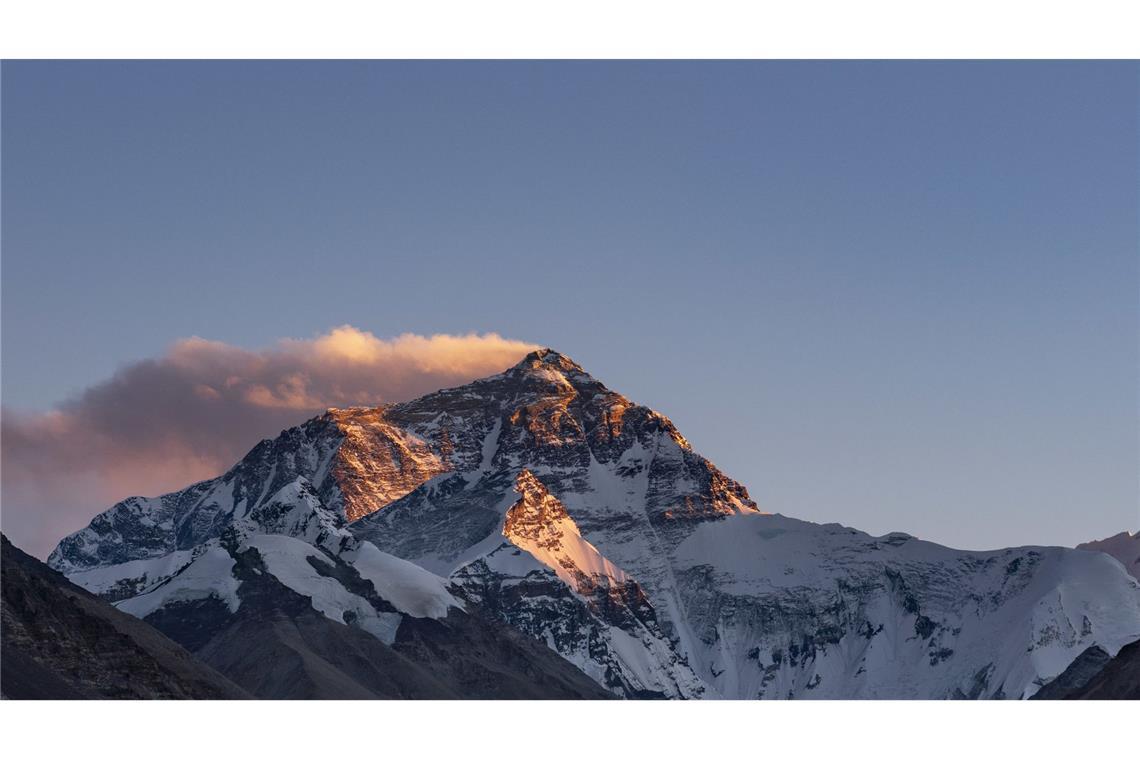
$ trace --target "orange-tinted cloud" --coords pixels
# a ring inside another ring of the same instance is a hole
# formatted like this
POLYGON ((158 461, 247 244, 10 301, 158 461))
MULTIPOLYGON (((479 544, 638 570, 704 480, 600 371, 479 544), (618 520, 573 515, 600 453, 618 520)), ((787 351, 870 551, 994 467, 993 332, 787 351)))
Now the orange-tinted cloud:
POLYGON ((457 385, 507 368, 536 346, 490 334, 420 336, 409 334, 386 340, 346 325, 314 339, 285 339, 268 350, 252 351, 196 337, 176 342, 165 356, 132 364, 49 413, 30 415, 4 409, 2 421, 3 529, 16 544, 43 557, 63 535, 78 529, 113 502, 130 495, 163 493, 221 473, 245 454, 254 444, 331 406, 370 405, 413 398, 436 389, 457 385))

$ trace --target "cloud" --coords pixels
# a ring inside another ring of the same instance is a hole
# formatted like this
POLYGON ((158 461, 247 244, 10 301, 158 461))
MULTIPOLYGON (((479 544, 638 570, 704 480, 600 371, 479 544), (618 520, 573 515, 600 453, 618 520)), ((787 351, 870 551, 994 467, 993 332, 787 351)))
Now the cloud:
POLYGON ((346 325, 313 339, 284 339, 270 349, 254 351, 195 337, 176 342, 165 356, 128 365, 114 375, 46 414, 25 414, 4 408, 2 419, 3 529, 18 546, 44 557, 61 537, 84 526, 95 514, 128 495, 158 495, 222 473, 258 442, 331 406, 371 405, 408 399, 504 370, 537 346, 492 335, 406 335, 386 340, 346 325))

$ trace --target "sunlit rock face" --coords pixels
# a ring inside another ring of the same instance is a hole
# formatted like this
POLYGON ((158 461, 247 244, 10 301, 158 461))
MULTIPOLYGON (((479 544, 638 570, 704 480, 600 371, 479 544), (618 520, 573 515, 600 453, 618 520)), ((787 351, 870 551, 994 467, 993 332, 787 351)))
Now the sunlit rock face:
POLYGON ((342 439, 332 462, 329 474, 338 491, 346 520, 352 521, 371 513, 408 493, 430 478, 451 469, 450 448, 447 444, 446 431, 442 431, 441 440, 434 446, 418 436, 389 421, 384 409, 361 409, 357 410, 330 410, 329 415, 335 422, 342 439))
MULTIPOLYGON (((560 654, 612 693, 631 698, 1018 698, 1031 695, 1094 643, 1110 654, 1140 635, 1140 585, 1107 555, 1033 546, 994 552, 960 552, 894 533, 878 538, 839 525, 817 525, 759 511, 745 489, 696 452, 666 417, 609 389, 567 357, 544 348, 503 373, 404 403, 369 409, 332 410, 259 445, 222 477, 159 498, 126 500, 62 542, 49 561, 79 583, 127 604, 175 578, 192 594, 214 594, 199 558, 220 541, 265 547, 265 536, 283 536, 353 568, 372 585, 407 594, 431 593, 429 609, 465 609, 510 625, 560 654)), ((312 595, 313 606, 394 633, 352 598, 369 598, 359 589, 325 599, 316 580, 297 593, 312 595)), ((405 597, 407 610, 426 606, 405 597)))
POLYGON ((452 574, 459 596, 525 633, 545 642, 615 694, 632 698, 696 698, 704 695, 705 687, 661 630, 653 607, 639 585, 583 538, 561 503, 526 469, 516 477, 517 501, 505 511, 500 544, 452 574))

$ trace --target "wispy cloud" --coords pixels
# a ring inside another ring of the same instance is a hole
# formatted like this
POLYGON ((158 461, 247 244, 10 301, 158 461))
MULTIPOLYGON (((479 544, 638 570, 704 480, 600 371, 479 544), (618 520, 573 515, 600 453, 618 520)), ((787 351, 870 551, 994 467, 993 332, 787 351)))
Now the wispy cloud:
POLYGON ((43 557, 63 535, 80 528, 109 504, 130 495, 162 493, 221 473, 257 442, 330 406, 367 405, 404 400, 506 369, 535 346, 495 335, 404 335, 386 340, 347 325, 314 339, 284 339, 270 349, 254 351, 200 338, 181 339, 163 357, 132 364, 49 413, 29 415, 5 409, 2 416, 3 529, 15 543, 43 557))

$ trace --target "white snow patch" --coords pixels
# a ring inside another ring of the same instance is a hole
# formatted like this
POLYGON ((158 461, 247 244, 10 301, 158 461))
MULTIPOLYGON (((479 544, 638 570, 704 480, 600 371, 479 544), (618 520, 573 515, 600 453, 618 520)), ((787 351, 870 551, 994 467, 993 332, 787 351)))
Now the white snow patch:
POLYGON ((449 592, 447 581, 415 564, 381 551, 373 543, 361 542, 358 548, 340 555, 358 571, 361 576, 372 583, 378 594, 402 612, 418 618, 441 618, 446 617, 449 607, 463 607, 449 592))
POLYGON ((348 591, 337 579, 319 574, 308 560, 312 558, 329 565, 335 564, 329 557, 307 543, 287 536, 262 534, 249 537, 248 544, 258 550, 269 572, 284 585, 302 595, 310 598, 313 608, 336 622, 348 624, 345 614, 350 613, 349 618, 355 618, 356 624, 386 643, 391 644, 395 639, 396 630, 402 618, 398 613, 380 613, 365 599, 348 591))
POLYGON ((96 595, 100 595, 112 589, 123 580, 132 581, 142 594, 163 580, 175 574, 193 561, 193 551, 184 550, 157 557, 136 560, 74 572, 67 576, 69 580, 96 595))
POLYGON ((116 606, 121 610, 142 619, 167 604, 215 597, 226 603, 231 612, 236 611, 241 603, 236 592, 241 583, 231 574, 235 563, 227 551, 218 545, 210 548, 167 582, 147 593, 118 602, 116 606))

